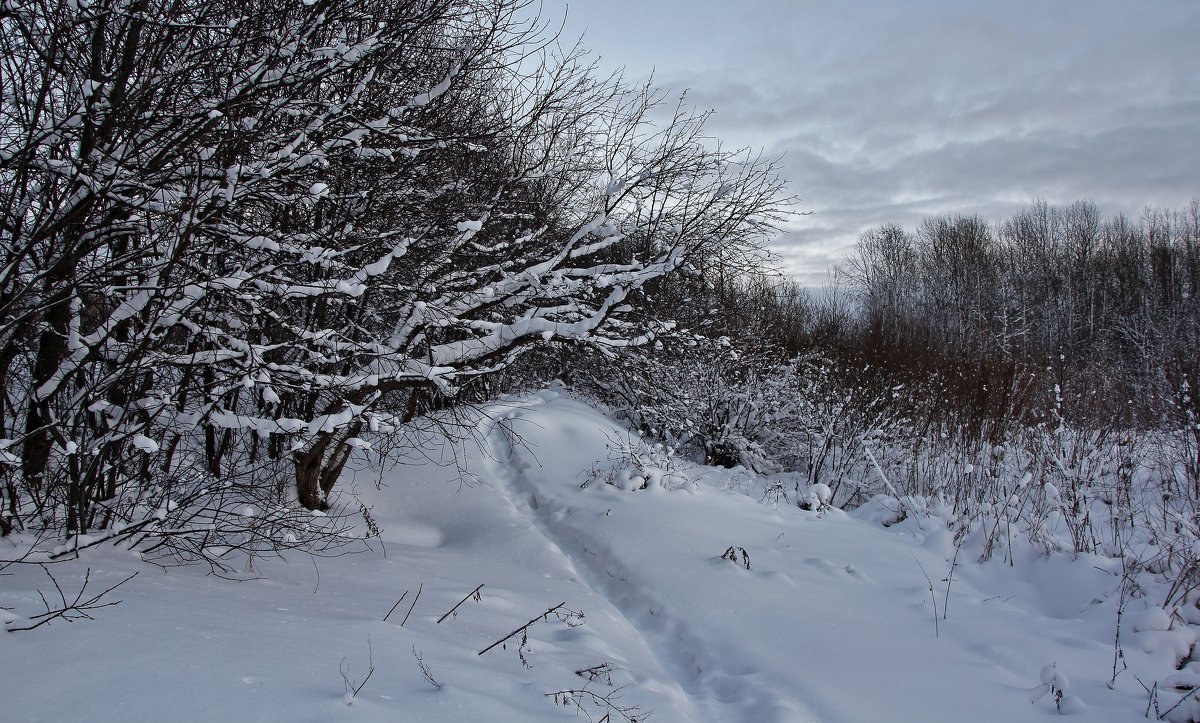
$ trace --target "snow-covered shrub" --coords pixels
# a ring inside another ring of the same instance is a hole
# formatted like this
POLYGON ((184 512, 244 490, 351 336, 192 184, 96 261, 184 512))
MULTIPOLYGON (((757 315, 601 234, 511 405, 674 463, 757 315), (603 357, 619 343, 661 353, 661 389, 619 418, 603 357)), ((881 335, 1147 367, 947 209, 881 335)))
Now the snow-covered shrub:
POLYGON ((662 443, 645 441, 639 438, 631 437, 624 439, 609 440, 607 461, 594 464, 582 486, 586 487, 595 482, 608 484, 625 491, 637 491, 649 489, 696 489, 695 483, 677 469, 674 449, 662 443))
MULTIPOLYGON (((794 450, 796 468, 805 475, 809 486, 820 483, 830 485, 833 505, 840 507, 856 507, 881 489, 868 456, 868 445, 882 469, 890 469, 898 458, 904 421, 900 401, 905 387, 882 387, 871 380, 871 368, 850 371, 827 359, 813 358, 804 361, 795 372, 802 387, 795 393, 796 405, 791 409, 793 436, 790 442, 794 450)), ((797 495, 801 488, 797 480, 797 495)))
POLYGON ((1036 703, 1048 697, 1059 714, 1067 715, 1083 711, 1082 700, 1076 696, 1069 693, 1070 687, 1070 682, 1067 676, 1060 670, 1056 664, 1050 664, 1043 667, 1040 673, 1041 684, 1032 691, 1031 701, 1036 703))
POLYGON ((1162 442, 1164 455, 1161 463, 1170 480, 1179 491, 1200 500, 1200 402, 1190 380, 1184 376, 1172 404, 1175 420, 1162 442))
POLYGON ((805 492, 797 494, 797 505, 802 509, 813 511, 823 511, 830 508, 833 496, 831 488, 827 485, 823 483, 814 483, 805 492))
POLYGON ((794 453, 786 438, 796 419, 794 412, 800 403, 801 380, 795 363, 783 363, 773 356, 739 349, 726 337, 711 339, 703 335, 676 332, 663 342, 661 348, 624 354, 614 364, 604 366, 590 381, 591 388, 637 429, 679 449, 690 451, 706 463, 728 467, 741 466, 760 473, 778 471, 794 453))

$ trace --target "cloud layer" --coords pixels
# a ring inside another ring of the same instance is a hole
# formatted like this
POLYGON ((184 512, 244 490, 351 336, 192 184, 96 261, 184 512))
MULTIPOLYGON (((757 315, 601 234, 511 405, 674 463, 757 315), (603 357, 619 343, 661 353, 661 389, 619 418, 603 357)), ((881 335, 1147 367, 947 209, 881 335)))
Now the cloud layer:
MULTIPOLYGON (((1151 4, 1105 0, 1011 0, 1001 3, 964 3, 954 0, 901 3, 871 0, 850 3, 786 0, 683 0, 576 2, 567 11, 566 33, 578 35, 611 66, 623 66, 631 79, 654 74, 659 84, 688 93, 697 106, 716 109, 712 129, 723 138, 783 154, 785 169, 810 216, 797 220, 776 247, 800 279, 816 286, 862 230, 888 221, 912 227, 926 215, 956 212, 997 220, 1039 197, 1058 204, 1089 197, 1105 212, 1136 214, 1146 205, 1179 207, 1200 194, 1200 59, 1194 33, 1200 26, 1200 2, 1165 0, 1151 4)), ((546 0, 546 14, 562 13, 564 2, 546 0)))

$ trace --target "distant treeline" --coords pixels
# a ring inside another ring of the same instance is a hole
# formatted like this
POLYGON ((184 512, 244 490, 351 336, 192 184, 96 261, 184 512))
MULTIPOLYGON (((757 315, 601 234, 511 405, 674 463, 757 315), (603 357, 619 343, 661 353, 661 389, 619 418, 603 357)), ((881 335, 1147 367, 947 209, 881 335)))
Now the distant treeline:
POLYGON ((992 225, 977 216, 955 215, 927 219, 913 233, 893 224, 867 231, 834 277, 838 283, 824 294, 813 294, 770 270, 770 263, 747 258, 720 266, 723 272, 663 279, 650 286, 649 313, 670 321, 671 333, 661 333, 654 344, 632 348, 605 360, 551 360, 544 373, 588 378, 598 394, 640 429, 679 448, 694 448, 712 463, 807 472, 812 481, 829 475, 831 449, 856 464, 863 435, 921 441, 949 436, 966 445, 999 444, 1035 429, 1193 431, 1200 414, 1193 391, 1200 373, 1200 202, 1176 211, 1148 209, 1136 220, 1123 216, 1104 218, 1092 202, 1056 207, 1040 201, 1005 221, 992 225))
POLYGON ((895 373, 931 371, 957 383, 956 402, 991 416, 1030 411, 1057 385, 1064 403, 1079 422, 1150 426, 1172 421, 1200 372, 1200 202, 1176 211, 1147 209, 1137 221, 1121 215, 1105 219, 1092 202, 1082 201, 1061 208, 1039 201, 1006 221, 992 226, 976 216, 954 215, 927 219, 913 233, 889 224, 864 233, 840 274, 855 303, 839 304, 826 344, 895 373))

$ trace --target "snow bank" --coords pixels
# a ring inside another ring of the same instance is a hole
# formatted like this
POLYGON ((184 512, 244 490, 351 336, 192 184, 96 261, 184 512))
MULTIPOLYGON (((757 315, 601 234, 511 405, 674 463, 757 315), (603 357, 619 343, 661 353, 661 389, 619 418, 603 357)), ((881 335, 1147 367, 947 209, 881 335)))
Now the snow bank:
MULTIPOLYGON (((1020 552, 979 565, 930 510, 905 516, 895 500, 880 499, 852 517, 828 506, 828 487, 807 489, 813 510, 760 502, 750 472, 699 468, 651 446, 582 403, 551 393, 499 403, 477 418, 475 441, 451 444, 431 433, 426 446, 380 470, 360 461, 341 484, 364 504, 362 533, 376 525, 383 538, 365 538, 356 554, 320 559, 258 560, 233 581, 210 576, 200 567, 153 569, 117 549, 97 547, 49 569, 70 598, 90 571, 89 592, 140 573, 110 596, 122 604, 91 612, 96 619, 9 634, 1 661, 6 721, 159 720, 551 721, 652 714, 660 721, 1026 721, 1066 713, 1092 722, 1140 719, 1149 700, 1135 676, 1157 688, 1162 711, 1179 700, 1199 676, 1187 661, 1194 637, 1178 611, 1153 606, 1152 591, 1122 596, 1121 569, 1106 559, 1020 552), (1111 690, 1118 606, 1123 611, 1120 668, 1111 690)), ((0 579, 0 605, 7 621, 31 618, 54 587, 37 565, 9 565, 0 579)), ((1187 718, 1190 701, 1171 714, 1187 718)))

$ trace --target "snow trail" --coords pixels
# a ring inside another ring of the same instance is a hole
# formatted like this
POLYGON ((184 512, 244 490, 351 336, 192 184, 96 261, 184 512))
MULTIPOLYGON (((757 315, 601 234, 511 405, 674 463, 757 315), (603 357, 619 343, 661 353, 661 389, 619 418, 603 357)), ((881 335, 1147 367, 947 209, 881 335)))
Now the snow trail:
POLYGON ((609 601, 647 646, 663 670, 686 696, 691 720, 718 723, 778 721, 804 723, 822 720, 782 691, 757 680, 757 670, 739 665, 737 656, 725 655, 705 642, 675 610, 673 605, 632 582, 637 576, 603 540, 571 524, 571 517, 581 511, 543 491, 526 473, 532 466, 524 455, 537 456, 538 448, 514 443, 513 423, 524 420, 523 411, 532 407, 535 402, 506 410, 481 422, 486 457, 499 491, 560 554, 577 574, 577 578, 599 596, 609 601))
MULTIPOLYGON (((97 585, 142 572, 95 621, 9 635, 0 671, 5 681, 5 721, 99 720, 560 721, 567 715, 598 720, 610 709, 586 697, 578 711, 552 696, 582 687, 659 721, 953 723, 964 720, 1017 721, 1060 720, 1058 705, 1044 690, 1049 669, 1079 720, 1113 722, 1141 719, 1148 704, 1143 680, 1172 703, 1187 695, 1200 670, 1193 629, 1176 616, 1196 616, 1193 602, 1170 611, 1159 606, 1165 582, 1127 603, 1120 641, 1129 668, 1109 688, 1121 567, 1118 561, 1018 549, 1008 560, 977 564, 978 548, 965 547, 955 568, 952 534, 943 520, 916 518, 883 529, 867 516, 764 504, 739 472, 662 459, 635 434, 580 401, 543 394, 496 404, 470 420, 474 441, 434 433, 383 471, 366 458, 342 482, 370 512, 388 546, 327 558, 259 559, 240 583, 217 579, 195 565, 146 574, 146 564, 119 548, 97 547, 53 567, 55 578, 72 594, 90 577, 97 585), (526 640, 479 656, 478 652, 558 600, 588 616, 579 628, 540 618, 526 640), (348 707, 342 671, 360 683, 373 666, 379 671, 348 707), (748 550, 751 566, 721 558, 728 546, 748 550), (659 474, 671 487, 628 483, 659 474), (938 628, 934 629, 930 584, 937 587, 938 628), (606 665, 612 680, 579 674, 606 665), (483 582, 482 599, 459 602, 483 582), (187 681, 186 685, 143 685, 145 680, 187 681), (97 667, 97 650, 112 664, 97 667)), ((50 583, 38 566, 12 565, 0 577, 0 620, 36 612, 50 583)), ((1171 721, 1197 717, 1181 706, 1171 721)))

